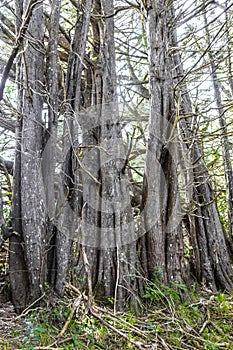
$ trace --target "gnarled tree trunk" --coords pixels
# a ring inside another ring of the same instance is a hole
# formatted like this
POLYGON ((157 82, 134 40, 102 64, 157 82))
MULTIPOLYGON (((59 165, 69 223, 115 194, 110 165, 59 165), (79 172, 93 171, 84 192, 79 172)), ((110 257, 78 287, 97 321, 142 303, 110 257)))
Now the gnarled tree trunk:
POLYGON ((145 10, 147 39, 149 48, 150 105, 149 134, 143 190, 142 214, 144 235, 141 241, 141 253, 143 266, 149 279, 159 278, 164 283, 171 283, 180 284, 184 282, 185 273, 184 258, 183 238, 180 215, 177 165, 178 167, 178 151, 176 139, 176 107, 172 87, 173 83, 172 78, 172 59, 169 49, 172 32, 171 25, 173 16, 171 4, 166 1, 160 0, 146 1, 145 10))
MULTIPOLYGON (((218 289, 231 291, 233 287, 233 273, 228 250, 226 243, 225 233, 219 218, 216 202, 215 194, 210 181, 207 169, 204 162, 202 152, 193 132, 192 127, 192 118, 195 118, 192 109, 191 101, 183 78, 184 73, 181 61, 180 54, 177 52, 174 56, 174 73, 177 91, 181 98, 180 112, 182 116, 179 122, 182 140, 182 146, 186 149, 185 153, 188 158, 188 163, 191 168, 191 181, 189 190, 191 190, 192 196, 191 208, 184 217, 184 221, 190 240, 193 252, 191 259, 192 272, 198 282, 203 284, 214 291, 218 289)), ((174 32, 173 45, 177 45, 177 40, 174 32)))
POLYGON ((78 264, 81 278, 88 262, 89 276, 93 289, 97 297, 108 301, 108 298, 114 298, 118 308, 122 308, 129 299, 134 300, 136 282, 135 277, 136 255, 136 241, 132 211, 130 203, 128 179, 125 170, 125 158, 122 143, 121 127, 119 118, 116 85, 116 75, 114 37, 114 16, 108 16, 114 13, 113 0, 107 0, 101 1, 95 0, 93 13, 97 16, 92 22, 92 27, 94 47, 93 52, 93 64, 91 68, 91 76, 87 82, 91 84, 92 92, 90 96, 87 90, 83 97, 88 99, 88 103, 93 106, 80 116, 83 136, 82 142, 83 151, 80 160, 84 166, 81 170, 82 183, 83 189, 79 236, 80 248, 80 258, 78 264))
POLYGON ((16 5, 18 20, 23 22, 17 24, 18 32, 20 27, 24 26, 24 21, 28 19, 27 39, 24 41, 25 47, 24 57, 20 56, 18 66, 18 87, 19 95, 17 131, 16 133, 17 139, 15 164, 14 173, 13 202, 12 215, 13 235, 10 239, 10 275, 12 291, 12 298, 18 312, 29 303, 38 298, 42 292, 45 279, 46 263, 45 244, 46 234, 45 207, 42 190, 43 190, 40 166, 43 139, 42 118, 43 99, 42 94, 42 79, 44 72, 44 50, 43 41, 44 37, 43 8, 42 4, 34 1, 29 1, 20 2, 16 1, 16 5))

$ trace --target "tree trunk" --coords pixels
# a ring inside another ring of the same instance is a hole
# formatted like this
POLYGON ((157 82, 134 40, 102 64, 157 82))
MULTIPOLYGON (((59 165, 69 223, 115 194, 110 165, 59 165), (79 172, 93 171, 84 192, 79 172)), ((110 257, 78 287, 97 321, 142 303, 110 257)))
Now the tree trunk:
POLYGON ((78 138, 79 128, 78 124, 79 118, 79 113, 81 97, 82 74, 84 67, 84 61, 87 37, 89 28, 92 0, 83 0, 80 6, 77 10, 77 22, 75 28, 75 32, 72 44, 72 49, 69 55, 67 75, 66 78, 66 95, 64 117, 65 120, 63 128, 63 159, 64 159, 62 176, 62 182, 61 186, 63 190, 62 197, 63 203, 59 203, 62 208, 62 212, 58 220, 58 228, 56 241, 57 257, 57 277, 55 289, 59 294, 63 294, 65 285, 65 281, 69 262, 69 256, 71 247, 77 227, 77 212, 79 205, 79 175, 77 171, 77 146, 79 142, 78 138))
POLYGON ((148 143, 143 190, 142 209, 143 225, 144 235, 141 241, 141 247, 142 263, 147 276, 150 279, 158 278, 164 283, 172 283, 179 284, 184 282, 185 273, 183 239, 180 216, 177 165, 178 152, 176 139, 177 137, 175 130, 176 116, 176 110, 172 87, 172 59, 168 51, 172 33, 168 23, 172 20, 172 8, 163 0, 146 2, 145 12, 147 31, 147 38, 149 49, 150 104, 149 136, 148 143))
POLYGON ((46 231, 45 218, 45 208, 43 200, 43 187, 40 169, 41 154, 42 148, 42 111, 43 105, 42 92, 41 88, 44 71, 43 36, 44 38, 43 7, 41 4, 36 4, 32 1, 27 3, 26 0, 23 4, 16 2, 16 8, 20 18, 22 18, 22 13, 29 17, 29 21, 27 35, 27 47, 24 53, 24 58, 20 57, 18 67, 18 79, 19 104, 18 113, 16 153, 14 173, 12 219, 13 230, 16 232, 10 239, 10 273, 12 292, 12 298, 17 311, 21 311, 25 306, 38 298, 43 290, 45 278, 46 265, 45 244, 46 231))
POLYGON ((59 30, 60 8, 60 0, 53 0, 51 4, 51 10, 49 28, 49 38, 47 51, 46 55, 47 61, 46 81, 48 94, 46 98, 47 100, 47 115, 45 116, 44 141, 45 144, 43 150, 42 161, 41 168, 42 166, 43 183, 45 190, 46 218, 47 233, 46 242, 48 254, 47 255, 47 280, 52 287, 55 287, 58 266, 57 263, 56 237, 57 229, 55 217, 56 215, 56 197, 55 193, 56 179, 55 171, 57 162, 57 129, 58 123, 59 103, 58 68, 59 64, 58 59, 58 46, 59 30))
MULTIPOLYGON (((212 51, 211 46, 208 52, 210 62, 210 71, 214 90, 214 94, 215 100, 218 110, 219 122, 220 128, 222 149, 225 178, 226 189, 227 193, 227 200, 228 216, 229 224, 230 240, 233 232, 233 170, 232 166, 230 153, 231 147, 229 140, 227 124, 226 116, 222 100, 221 92, 221 88, 220 81, 217 75, 217 66, 215 63, 214 55, 212 51)), ((205 26, 207 45, 210 46, 211 42, 209 27, 207 19, 206 14, 204 14, 205 26)))
POLYGON ((109 298, 115 298, 115 304, 120 310, 130 299, 134 300, 136 282, 135 275, 136 253, 136 241, 132 211, 130 203, 128 179, 124 168, 126 160, 123 151, 121 129, 119 118, 116 85, 115 49, 114 44, 114 17, 110 16, 114 11, 113 0, 101 1, 95 0, 93 12, 97 15, 92 21, 93 43, 94 42, 92 72, 87 83, 93 87, 91 97, 86 90, 84 96, 92 106, 84 113, 80 121, 83 135, 80 161, 82 162, 81 176, 83 189, 80 231, 78 238, 79 242, 80 258, 78 262, 79 277, 83 277, 83 271, 87 269, 87 261, 92 287, 97 297, 107 302, 109 298))
MULTIPOLYGON (((233 273, 225 238, 225 233, 220 221, 216 203, 215 194, 210 181, 207 168, 204 163, 203 155, 192 128, 193 123, 192 118, 196 118, 192 111, 192 107, 187 88, 184 81, 184 73, 181 61, 180 55, 177 51, 174 56, 174 79, 176 83, 176 92, 180 97, 180 114, 183 118, 180 118, 179 125, 181 129, 182 145, 188 158, 188 162, 191 167, 191 177, 190 189, 192 193, 192 201, 184 221, 189 235, 193 251, 191 250, 193 273, 197 281, 203 284, 214 291, 218 289, 231 291, 233 287, 233 273)), ((174 32, 173 46, 177 46, 177 39, 174 32)))

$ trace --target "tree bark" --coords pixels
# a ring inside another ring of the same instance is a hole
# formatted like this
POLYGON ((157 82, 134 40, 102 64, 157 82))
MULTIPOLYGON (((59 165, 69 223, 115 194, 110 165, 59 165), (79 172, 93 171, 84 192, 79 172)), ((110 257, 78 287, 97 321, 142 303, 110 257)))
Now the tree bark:
MULTIPOLYGON (((227 124, 226 115, 222 101, 220 80, 217 75, 217 66, 215 62, 214 55, 211 48, 208 50, 208 54, 210 62, 210 71, 214 90, 214 94, 215 100, 218 110, 219 121, 221 136, 221 141, 223 156, 223 161, 225 177, 225 181, 227 194, 226 198, 227 200, 228 215, 229 225, 230 239, 232 239, 233 227, 233 171, 230 153, 231 147, 229 140, 227 124)), ((204 14, 205 26, 207 45, 210 46, 211 41, 208 22, 207 19, 206 14, 204 14)))
POLYGON ((30 300, 32 301, 39 297, 43 288, 45 277, 46 256, 45 251, 46 228, 45 215, 45 204, 43 198, 43 184, 40 171, 40 167, 43 139, 43 124, 42 117, 43 101, 41 85, 44 72, 44 48, 43 44, 44 34, 44 23, 43 8, 42 4, 37 4, 34 9, 28 27, 28 46, 25 52, 25 59, 23 67, 23 93, 22 120, 22 137, 21 160, 21 208, 23 237, 25 245, 25 256, 28 270, 30 285, 30 300))
POLYGON ((83 152, 80 159, 84 167, 80 170, 83 190, 82 197, 82 205, 79 235, 80 248, 80 258, 78 262, 79 276, 85 271, 85 255, 89 264, 92 287, 97 297, 107 302, 109 298, 114 298, 117 308, 122 309, 129 300, 134 301, 136 282, 135 276, 136 256, 136 239, 132 211, 130 203, 128 179, 124 169, 125 159, 123 152, 121 129, 119 120, 116 84, 115 50, 114 41, 114 18, 107 15, 114 13, 113 0, 102 1, 96 0, 94 4, 92 26, 94 48, 92 53, 93 57, 93 63, 87 84, 93 88, 90 96, 88 88, 84 95, 87 99, 85 106, 89 103, 93 107, 84 112, 80 122, 82 129, 83 152))
MULTIPOLYGON (((193 114, 191 101, 188 92, 187 88, 183 79, 184 73, 179 52, 174 54, 174 79, 176 83, 176 92, 180 97, 180 114, 182 117, 179 121, 179 125, 181 129, 182 145, 185 149, 185 154, 190 156, 188 158, 189 167, 191 164, 191 175, 189 171, 191 179, 189 191, 191 190, 192 196, 192 200, 189 210, 185 219, 193 251, 191 251, 191 260, 192 270, 197 282, 203 284, 215 292, 218 288, 229 292, 233 289, 233 273, 225 237, 225 233, 220 221, 216 203, 215 194, 210 181, 207 169, 204 162, 202 152, 193 132, 192 127, 193 123, 192 118, 196 116, 193 114)), ((177 44, 177 39, 174 32, 173 43, 174 48, 177 44)))
POLYGON ((63 156, 65 160, 63 164, 62 187, 64 191, 62 197, 65 202, 59 221, 56 244, 58 257, 57 264, 59 267, 57 273, 56 290, 59 294, 63 294, 65 285, 65 281, 69 260, 69 256, 71 247, 78 224, 77 219, 78 202, 79 184, 79 175, 77 171, 77 157, 78 131, 79 112, 81 101, 81 94, 82 74, 84 67, 84 59, 88 32, 89 28, 92 0, 83 0, 80 6, 77 10, 77 22, 75 28, 75 32, 72 44, 72 49, 69 55, 68 66, 66 81, 66 96, 64 117, 65 119, 63 135, 63 156))
POLYGON ((47 279, 51 286, 55 287, 56 280, 58 273, 59 266, 57 264, 56 236, 57 232, 56 219, 56 197, 55 193, 56 181, 56 177, 55 173, 57 162, 57 131, 59 107, 60 99, 59 101, 58 67, 59 63, 58 58, 59 21, 60 17, 60 0, 53 0, 51 4, 51 11, 49 29, 49 36, 47 52, 47 69, 46 73, 48 94, 47 98, 48 114, 46 117, 44 134, 45 144, 43 149, 42 164, 43 185, 45 186, 46 219, 47 231, 46 243, 48 251, 47 264, 47 279))
POLYGON ((45 242, 46 236, 45 213, 45 207, 43 199, 43 187, 40 168, 41 156, 43 140, 42 129, 42 110, 43 106, 42 89, 42 79, 44 72, 44 51, 43 40, 44 34, 43 11, 43 7, 40 3, 26 2, 16 2, 16 6, 19 20, 24 12, 25 15, 30 14, 27 30, 27 48, 25 49, 24 58, 20 57, 18 65, 18 96, 19 100, 18 111, 16 155, 15 161, 13 195, 12 220, 13 229, 15 233, 10 240, 10 271, 12 294, 12 299, 17 311, 21 311, 27 305, 38 298, 42 293, 45 280, 46 263, 45 242))
POLYGON ((164 1, 146 1, 145 13, 147 30, 147 38, 149 49, 150 108, 149 133, 144 179, 142 205, 143 231, 144 236, 141 241, 141 249, 142 263, 147 277, 151 280, 160 279, 162 283, 172 283, 179 284, 184 283, 185 268, 184 267, 184 258, 183 237, 180 216, 177 165, 178 150, 176 141, 177 136, 175 131, 176 111, 172 88, 172 58, 168 51, 172 33, 169 24, 172 18, 172 8, 164 1))

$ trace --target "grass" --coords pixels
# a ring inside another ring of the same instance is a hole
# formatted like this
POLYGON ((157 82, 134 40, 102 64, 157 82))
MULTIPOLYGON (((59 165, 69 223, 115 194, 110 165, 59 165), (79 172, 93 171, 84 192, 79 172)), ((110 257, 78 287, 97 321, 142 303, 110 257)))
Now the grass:
POLYGON ((223 349, 233 349, 233 295, 201 293, 193 295, 192 301, 178 302, 176 292, 171 293, 172 298, 163 293, 154 294, 153 287, 150 283, 151 296, 146 290, 146 303, 143 312, 136 315, 133 311, 114 314, 111 309, 99 306, 93 301, 91 307, 88 307, 87 298, 81 294, 69 293, 62 300, 49 293, 45 297, 43 307, 37 308, 19 317, 21 326, 12 329, 7 341, 0 338, 1 349, 28 349, 60 349, 64 350, 79 349, 155 349, 178 350, 187 349, 204 349, 208 350, 223 349))

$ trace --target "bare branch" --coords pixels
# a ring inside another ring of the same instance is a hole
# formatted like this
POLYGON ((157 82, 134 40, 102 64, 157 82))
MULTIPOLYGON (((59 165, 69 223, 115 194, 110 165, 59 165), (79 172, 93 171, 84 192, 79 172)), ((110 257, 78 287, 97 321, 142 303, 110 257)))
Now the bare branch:
POLYGON ((33 10, 36 5, 42 2, 42 0, 31 0, 26 11, 24 20, 19 31, 19 33, 16 40, 16 44, 12 51, 12 52, 9 58, 6 66, 4 70, 0 85, 0 101, 2 100, 6 82, 8 78, 9 73, 16 57, 18 53, 20 47, 23 41, 32 13, 33 10))
POLYGON ((2 157, 0 155, 0 170, 3 170, 5 172, 6 169, 8 173, 8 174, 13 175, 13 163, 14 165, 13 161, 7 160, 6 160, 2 157))

